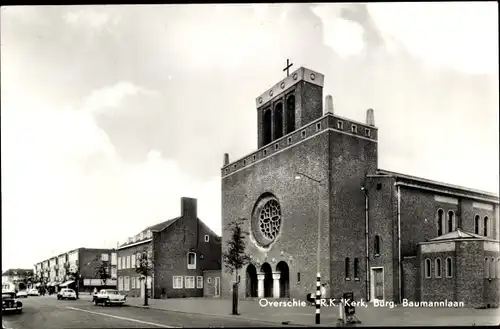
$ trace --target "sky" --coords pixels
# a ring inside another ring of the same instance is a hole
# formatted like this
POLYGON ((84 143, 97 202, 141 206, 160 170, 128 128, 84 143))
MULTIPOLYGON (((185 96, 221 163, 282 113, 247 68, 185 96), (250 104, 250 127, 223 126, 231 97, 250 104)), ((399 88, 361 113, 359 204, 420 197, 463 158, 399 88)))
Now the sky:
POLYGON ((283 78, 287 57, 295 64, 292 68, 306 67, 325 74, 324 96, 332 94, 337 115, 364 122, 367 108, 375 109, 375 122, 379 130, 379 168, 498 193, 499 180, 498 3, 434 3, 178 5, 1 7, 1 73, 2 271, 15 267, 31 268, 37 262, 78 247, 111 248, 149 226, 180 215, 180 197, 197 197, 199 217, 219 235, 221 231, 221 168, 226 151, 233 161, 257 149, 255 98, 283 78))

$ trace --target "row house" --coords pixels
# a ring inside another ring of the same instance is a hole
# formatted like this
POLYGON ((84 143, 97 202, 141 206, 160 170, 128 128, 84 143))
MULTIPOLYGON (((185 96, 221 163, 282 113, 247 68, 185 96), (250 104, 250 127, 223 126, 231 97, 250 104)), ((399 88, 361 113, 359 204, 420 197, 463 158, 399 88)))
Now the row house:
POLYGON ((85 248, 78 248, 43 261, 34 265, 35 273, 47 287, 58 287, 56 288, 68 287, 82 291, 87 291, 89 292, 95 288, 116 288, 117 270, 117 258, 115 249, 85 248), (99 273, 99 269, 104 266, 110 277, 106 280, 101 280, 99 273), (74 280, 74 273, 78 273, 78 280, 74 280))
POLYGON ((202 297, 204 293, 204 273, 208 271, 221 271, 221 247, 220 238, 197 217, 197 199, 182 197, 181 202, 181 216, 149 227, 130 238, 123 244, 118 247, 118 290, 130 296, 144 297, 146 293, 153 298, 202 297), (139 273, 137 258, 138 254, 147 254, 150 265, 148 274, 139 273))

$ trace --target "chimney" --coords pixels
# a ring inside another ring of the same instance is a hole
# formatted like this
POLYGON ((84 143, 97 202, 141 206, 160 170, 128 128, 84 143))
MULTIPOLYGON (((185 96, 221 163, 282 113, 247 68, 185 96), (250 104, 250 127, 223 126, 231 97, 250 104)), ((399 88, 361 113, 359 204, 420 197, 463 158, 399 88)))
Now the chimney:
POLYGON ((229 164, 229 155, 228 153, 224 153, 224 158, 223 165, 226 166, 229 164))
POLYGON ((367 110, 366 115, 366 124, 370 126, 375 126, 374 114, 374 110, 370 108, 370 109, 367 110))
POLYGON ((197 217, 197 199, 185 197, 181 197, 181 216, 196 219, 197 217))
POLYGON ((327 95, 325 98, 325 113, 329 113, 333 114, 334 113, 333 102, 333 97, 331 95, 327 95))

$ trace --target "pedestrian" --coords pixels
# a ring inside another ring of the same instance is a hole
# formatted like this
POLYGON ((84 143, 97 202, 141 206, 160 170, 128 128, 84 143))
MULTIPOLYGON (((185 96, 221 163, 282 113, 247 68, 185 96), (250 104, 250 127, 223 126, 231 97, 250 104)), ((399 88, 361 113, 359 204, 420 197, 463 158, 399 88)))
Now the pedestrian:
POLYGON ((328 284, 324 283, 323 283, 321 287, 321 298, 326 298, 326 285, 328 284))

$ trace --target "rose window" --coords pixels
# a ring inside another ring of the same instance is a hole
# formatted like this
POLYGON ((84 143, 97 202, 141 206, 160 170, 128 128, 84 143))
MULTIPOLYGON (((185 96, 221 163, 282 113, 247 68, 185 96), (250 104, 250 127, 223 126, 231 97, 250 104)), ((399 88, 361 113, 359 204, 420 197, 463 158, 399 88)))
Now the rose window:
POLYGON ((276 200, 269 200, 263 207, 260 212, 259 217, 259 225, 262 235, 267 239, 272 241, 275 240, 279 232, 281 224, 281 210, 279 204, 276 200))

